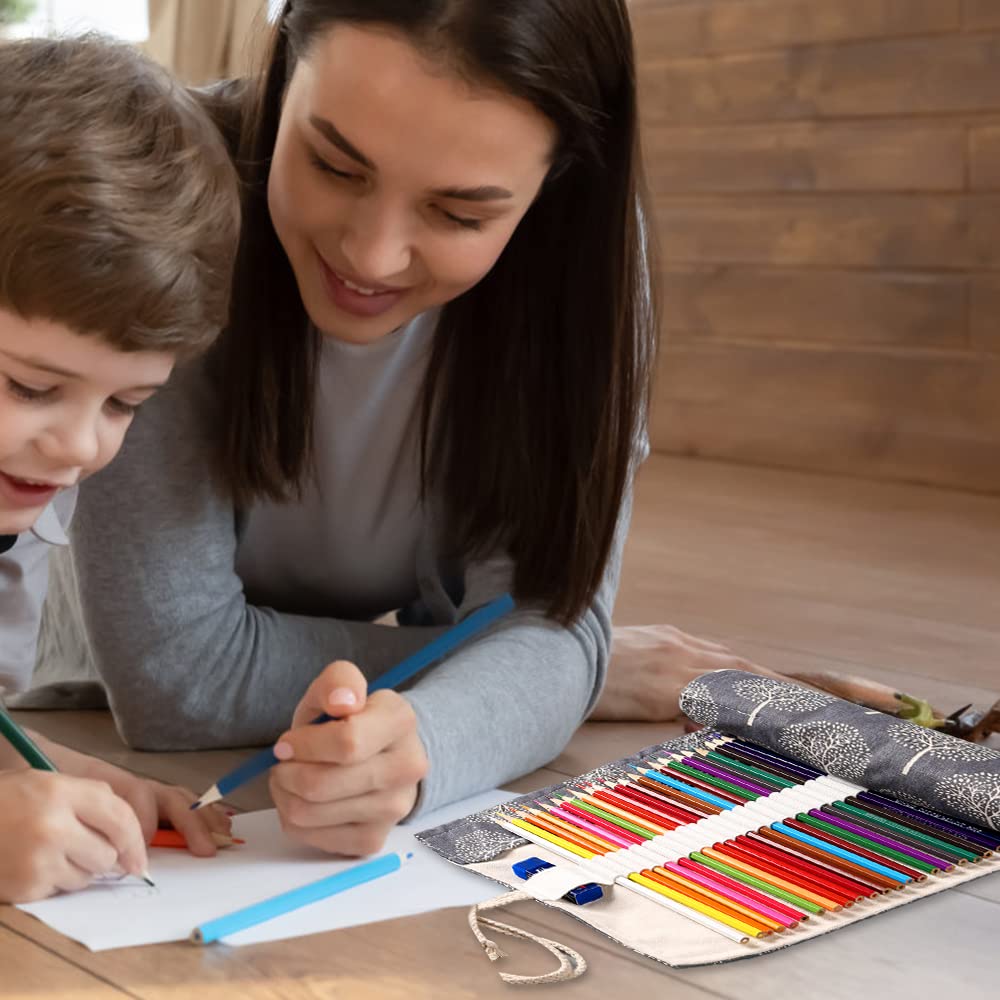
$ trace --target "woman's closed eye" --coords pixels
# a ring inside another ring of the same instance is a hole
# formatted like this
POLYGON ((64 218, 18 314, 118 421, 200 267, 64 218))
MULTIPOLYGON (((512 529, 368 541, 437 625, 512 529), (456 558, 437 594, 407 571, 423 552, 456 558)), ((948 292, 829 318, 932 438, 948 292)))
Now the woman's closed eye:
MULTIPOLYGON (((336 177, 342 180, 359 182, 365 180, 361 175, 336 168, 313 150, 309 150, 309 158, 314 168, 322 173, 336 177)), ((451 212, 439 206, 434 206, 435 210, 444 221, 456 227, 472 231, 481 231, 484 223, 482 219, 461 216, 451 212)))
POLYGON ((317 154, 317 153, 310 151, 309 157, 312 164, 316 169, 323 173, 329 174, 345 180, 361 180, 360 176, 356 174, 338 169, 333 166, 317 154))
POLYGON ((481 231, 483 224, 483 220, 475 218, 464 217, 458 216, 438 206, 437 210, 448 222, 462 228, 474 231, 481 231))

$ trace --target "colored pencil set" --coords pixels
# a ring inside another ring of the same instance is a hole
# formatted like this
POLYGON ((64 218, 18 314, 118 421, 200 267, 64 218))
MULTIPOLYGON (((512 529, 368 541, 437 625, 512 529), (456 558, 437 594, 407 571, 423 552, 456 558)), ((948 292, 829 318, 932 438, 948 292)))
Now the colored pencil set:
POLYGON ((648 760, 616 779, 600 783, 571 783, 550 797, 504 807, 495 816, 497 824, 577 865, 583 880, 613 884, 644 897, 732 941, 745 944, 789 934, 810 922, 857 907, 859 918, 869 901, 879 900, 941 876, 989 861, 1000 848, 1000 833, 971 827, 870 791, 750 743, 716 733, 697 750, 648 760))

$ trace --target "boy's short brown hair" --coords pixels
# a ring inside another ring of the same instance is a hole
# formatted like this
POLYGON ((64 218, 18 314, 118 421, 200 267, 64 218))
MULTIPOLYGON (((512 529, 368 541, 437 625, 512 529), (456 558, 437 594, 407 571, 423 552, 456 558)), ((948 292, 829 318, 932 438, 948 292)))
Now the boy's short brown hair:
POLYGON ((0 43, 0 305, 27 318, 46 318, 81 333, 97 335, 117 349, 166 351, 187 357, 207 347, 227 321, 232 267, 239 227, 239 205, 236 175, 220 134, 192 96, 165 71, 127 45, 96 36, 0 43))

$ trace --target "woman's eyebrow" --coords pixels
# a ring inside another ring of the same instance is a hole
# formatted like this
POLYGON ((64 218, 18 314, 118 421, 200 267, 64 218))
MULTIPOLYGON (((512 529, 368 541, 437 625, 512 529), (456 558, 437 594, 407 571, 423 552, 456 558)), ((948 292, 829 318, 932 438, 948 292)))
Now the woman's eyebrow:
POLYGON ((513 193, 507 189, 501 187, 485 185, 467 188, 452 187, 433 190, 432 195, 447 199, 454 199, 481 202, 513 198, 513 193))
POLYGON ((316 115, 310 115, 308 120, 314 129, 321 134, 326 141, 340 149, 343 153, 369 170, 376 171, 374 163, 362 153, 328 120, 316 115))

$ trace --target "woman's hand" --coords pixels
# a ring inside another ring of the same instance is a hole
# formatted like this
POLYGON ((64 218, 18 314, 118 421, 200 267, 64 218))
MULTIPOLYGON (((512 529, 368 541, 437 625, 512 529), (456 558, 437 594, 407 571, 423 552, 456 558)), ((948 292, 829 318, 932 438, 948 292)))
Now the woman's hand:
POLYGON ((270 771, 270 789, 285 832, 298 841, 338 855, 364 856, 380 849, 389 831, 412 810, 429 763, 418 733, 416 716, 406 699, 394 691, 382 690, 368 698, 365 678, 355 665, 342 660, 330 664, 309 688, 295 711, 291 726, 274 747, 281 762, 270 771), (310 722, 325 711, 336 720, 312 726, 310 722))
POLYGON ((611 660, 604 690, 589 718, 596 721, 673 721, 680 717, 679 696, 688 682, 706 672, 723 669, 743 670, 783 680, 788 679, 735 655, 724 645, 691 636, 669 625, 614 627, 611 660))
POLYGON ((0 901, 23 902, 40 899, 59 891, 70 891, 86 887, 94 876, 118 870, 139 876, 146 868, 147 858, 142 831, 135 811, 104 782, 26 768, 0 773, 0 901))
POLYGON ((190 853, 202 857, 214 856, 217 850, 212 837, 213 833, 231 835, 231 822, 222 807, 216 805, 193 812, 189 808, 197 797, 189 789, 143 778, 103 761, 35 737, 62 773, 105 783, 122 799, 131 806, 139 822, 144 842, 148 844, 160 826, 171 826, 185 837, 190 853))

